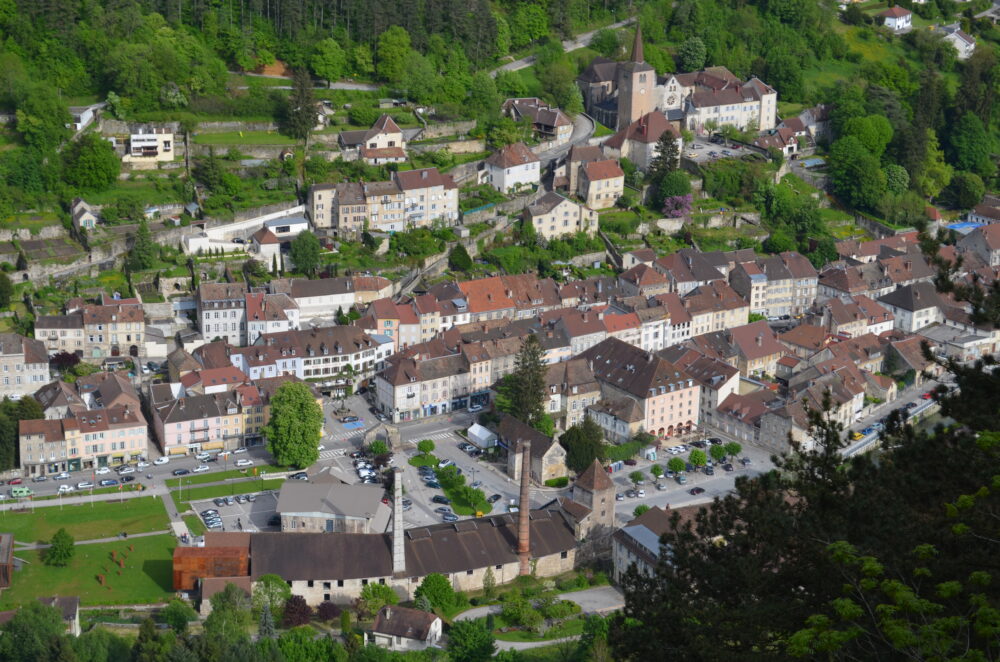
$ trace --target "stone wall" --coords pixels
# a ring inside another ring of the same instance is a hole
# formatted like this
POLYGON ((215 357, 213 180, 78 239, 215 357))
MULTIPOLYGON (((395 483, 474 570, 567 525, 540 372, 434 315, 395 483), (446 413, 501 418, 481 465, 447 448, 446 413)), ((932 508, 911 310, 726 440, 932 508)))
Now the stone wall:
POLYGON ((466 154, 482 152, 486 150, 485 141, 477 139, 467 139, 444 142, 410 145, 406 146, 408 152, 422 153, 440 151, 447 151, 453 154, 466 154))
POLYGON ((855 212, 854 216, 855 224, 869 232, 874 238, 879 239, 893 236, 907 232, 911 232, 915 228, 904 228, 896 229, 876 220, 855 212))
POLYGON ((469 183, 473 184, 477 183, 479 170, 483 161, 476 161, 458 165, 449 170, 447 174, 451 175, 457 184, 462 185, 469 183))
POLYGON ((498 215, 516 213, 518 213, 544 195, 545 191, 541 187, 529 195, 519 196, 511 200, 506 201, 484 210, 462 214, 462 223, 468 224, 486 221, 498 215))
POLYGON ((0 241, 11 241, 15 239, 51 239, 63 237, 67 234, 66 229, 60 224, 50 225, 38 229, 37 233, 33 233, 26 229, 16 229, 0 230, 0 241))
MULTIPOLYGON (((174 316, 173 304, 168 301, 160 303, 143 303, 143 309, 148 319, 160 319, 165 318, 172 319, 174 316)), ((178 279, 169 279, 173 281, 178 279)), ((185 281, 190 279, 181 279, 185 281)))
MULTIPOLYGON (((175 121, 165 122, 128 122, 111 118, 102 113, 98 121, 98 127, 101 133, 107 135, 128 135, 152 128, 169 130, 175 133, 181 133, 180 122, 175 121)), ((203 121, 198 123, 195 133, 231 132, 242 131, 277 131, 279 127, 275 122, 249 122, 232 120, 234 121, 203 121)))
POLYGON ((572 265, 579 267, 588 267, 595 262, 603 262, 608 259, 607 253, 603 251, 600 251, 572 257, 569 261, 572 265))
POLYGON ((420 139, 432 139, 446 136, 459 135, 466 135, 476 127, 476 121, 473 120, 469 121, 461 121, 446 123, 429 123, 420 135, 420 139))

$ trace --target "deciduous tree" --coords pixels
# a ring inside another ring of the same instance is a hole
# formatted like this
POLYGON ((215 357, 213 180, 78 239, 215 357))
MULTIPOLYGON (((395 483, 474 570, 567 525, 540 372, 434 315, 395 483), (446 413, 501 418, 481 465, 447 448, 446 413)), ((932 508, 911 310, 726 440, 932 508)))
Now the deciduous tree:
POLYGON ((95 133, 88 133, 69 145, 63 152, 63 177, 70 184, 84 191, 103 191, 117 181, 121 168, 121 162, 110 142, 95 133))
POLYGON ((454 603, 457 596, 451 583, 445 576, 438 573, 429 573, 421 582, 414 593, 415 597, 425 596, 434 608, 445 610, 449 609, 454 603))
POLYGON ((75 540, 64 528, 60 528, 52 537, 49 548, 44 551, 43 560, 46 565, 55 566, 66 566, 75 554, 75 540))
POLYGON ((307 625, 311 619, 313 611, 302 596, 298 595, 290 595, 284 603, 282 621, 285 628, 307 625))
POLYGON ((453 624, 449 633, 449 639, 447 647, 450 659, 454 662, 488 662, 496 652, 495 638, 482 619, 458 621, 453 624))
POLYGON ((315 274, 320 265, 321 259, 322 246, 316 236, 310 231, 303 231, 292 241, 290 249, 290 256, 297 270, 309 276, 315 274))
POLYGON ((362 589, 358 604, 359 610, 372 616, 378 613, 384 606, 397 604, 399 599, 397 594, 390 586, 382 584, 369 583, 362 589))
POLYGON ((323 412, 306 383, 284 383, 276 390, 272 398, 270 419, 263 430, 268 442, 268 449, 279 464, 303 468, 317 462, 323 422, 323 412))
POLYGON ((347 55, 338 42, 332 38, 327 38, 315 43, 314 52, 311 62, 312 69, 319 77, 332 83, 338 80, 344 75, 347 64, 347 55))
POLYGON ((566 451, 566 466, 577 473, 583 472, 596 460, 603 460, 604 436, 601 428, 592 418, 586 417, 581 423, 573 425, 560 436, 559 442, 566 451))

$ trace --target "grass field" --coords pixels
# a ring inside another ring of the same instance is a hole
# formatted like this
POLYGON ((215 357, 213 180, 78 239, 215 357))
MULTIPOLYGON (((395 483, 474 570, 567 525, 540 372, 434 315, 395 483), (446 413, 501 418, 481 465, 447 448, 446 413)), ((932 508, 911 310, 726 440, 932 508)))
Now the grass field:
POLYGON ((107 501, 76 505, 49 505, 19 512, 5 510, 0 515, 0 530, 12 533, 17 541, 27 543, 46 541, 60 528, 65 528, 77 540, 97 539, 116 536, 121 530, 130 533, 142 533, 169 529, 169 520, 165 508, 158 497, 139 497, 122 501, 107 501))
POLYGON ((237 132, 201 133, 195 135, 193 140, 197 144, 220 145, 294 145, 300 142, 295 139, 273 132, 242 131, 244 132, 237 132))
POLYGON ((285 478, 262 480, 257 479, 240 482, 234 482, 227 485, 198 487, 190 489, 186 487, 181 491, 172 491, 171 495, 179 510, 183 512, 191 501, 198 501, 223 496, 233 496, 237 494, 256 493, 263 491, 279 489, 284 482, 285 478))
POLYGON ((4 590, 0 599, 0 608, 7 609, 33 601, 40 596, 63 595, 79 596, 83 605, 108 604, 138 604, 164 601, 172 597, 172 553, 177 541, 171 534, 91 545, 77 545, 74 557, 66 567, 57 568, 43 565, 39 552, 18 553, 27 563, 14 575, 11 587, 4 590), (124 568, 119 568, 111 559, 111 552, 125 556, 124 568), (99 583, 97 575, 105 575, 105 586, 99 583))
POLYGON ((544 636, 530 631, 517 630, 501 633, 495 633, 495 638, 502 641, 525 642, 556 640, 566 637, 583 634, 584 620, 580 617, 557 625, 545 631, 544 636))
POLYGON ((439 462, 438 458, 431 453, 427 454, 428 455, 419 454, 409 459, 409 464, 416 467, 425 466, 436 466, 439 462))
POLYGON ((145 205, 151 205, 178 202, 183 202, 183 196, 170 186, 161 185, 161 189, 157 189, 156 183, 141 178, 133 181, 119 180, 110 189, 97 193, 89 193, 87 199, 91 204, 98 205, 112 204, 122 199, 135 199, 145 205))
MULTIPOLYGON (((242 469, 234 469, 223 471, 202 473, 189 475, 182 478, 174 478, 166 480, 166 485, 170 488, 176 488, 180 486, 182 481, 184 486, 195 485, 217 482, 230 478, 253 477, 253 467, 242 469)), ((287 468, 267 465, 257 467, 259 472, 262 471, 270 472, 287 470, 287 468)))
POLYGON ((195 515, 186 515, 182 517, 190 533, 194 536, 200 536, 205 533, 206 529, 201 518, 195 515))

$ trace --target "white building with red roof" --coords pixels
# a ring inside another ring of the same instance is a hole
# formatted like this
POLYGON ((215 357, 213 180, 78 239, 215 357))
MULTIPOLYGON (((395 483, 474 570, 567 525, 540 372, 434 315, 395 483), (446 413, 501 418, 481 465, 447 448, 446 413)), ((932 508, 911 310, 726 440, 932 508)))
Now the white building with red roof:
POLYGON ((538 185, 540 180, 540 160, 522 141, 505 146, 488 157, 485 161, 484 172, 488 183, 499 191, 505 193, 538 185))
POLYGON ((885 26, 897 33, 909 31, 912 27, 912 12, 904 8, 895 5, 877 14, 877 16, 883 18, 885 26))

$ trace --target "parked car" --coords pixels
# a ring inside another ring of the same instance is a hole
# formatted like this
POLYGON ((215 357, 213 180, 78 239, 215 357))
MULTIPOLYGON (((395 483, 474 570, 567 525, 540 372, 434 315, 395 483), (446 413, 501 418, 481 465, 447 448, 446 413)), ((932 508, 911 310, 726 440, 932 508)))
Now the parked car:
POLYGON ((196 459, 203 462, 207 460, 210 456, 210 454, 206 452, 200 452, 195 455, 195 459, 196 459))
POLYGON ((253 460, 245 458, 241 458, 235 462, 235 467, 247 467, 254 465, 253 460))
POLYGON ((438 463, 438 467, 443 469, 444 468, 454 465, 454 463, 452 460, 445 458, 438 463))
POLYGON ((248 449, 245 447, 239 447, 235 449, 234 449, 233 453, 237 454, 246 453, 248 449))
POLYGON ((434 512, 441 513, 450 513, 451 511, 450 507, 445 506, 441 506, 434 509, 434 512))
POLYGON ((135 477, 130 475, 129 475, 121 477, 121 481, 122 483, 126 483, 131 482, 135 480, 135 477))
POLYGON ((238 504, 241 504, 246 503, 246 499, 244 495, 236 495, 235 499, 238 504))
POLYGON ((118 480, 114 479, 104 479, 99 482, 99 486, 104 487, 115 486, 119 484, 118 480))
POLYGON ((256 498, 256 494, 248 494, 244 496, 248 502, 255 502, 256 498))
POLYGON ((161 457, 156 459, 153 463, 155 465, 163 465, 168 463, 169 461, 169 457, 167 456, 163 456, 161 457))
POLYGON ((288 478, 296 480, 308 480, 308 476, 306 472, 299 472, 292 475, 288 478))
POLYGON ((125 475, 134 473, 136 471, 135 467, 127 465, 122 467, 118 471, 119 475, 125 475))
POLYGON ((687 480, 685 475, 679 473, 676 477, 676 482, 679 484, 686 484, 687 480))
POLYGON ((65 493, 72 492, 74 488, 70 485, 66 484, 61 484, 58 488, 58 493, 65 493))
POLYGON ((636 491, 631 489, 626 491, 626 496, 629 498, 637 498, 638 495, 636 491))
POLYGON ((637 497, 639 498, 643 498, 646 496, 645 491, 644 489, 639 489, 637 492, 637 497))
POLYGON ((493 504, 500 500, 503 497, 499 494, 494 494, 487 498, 487 502, 491 504, 493 504))
POLYGON ((54 476, 53 475, 53 480, 65 480, 70 478, 70 474, 67 472, 62 472, 54 476))
POLYGON ((468 408, 468 412, 471 413, 475 413, 480 411, 483 409, 482 405, 473 405, 468 408))
POLYGON ((705 489, 701 487, 694 487, 689 490, 689 494, 697 496, 705 492, 705 489))
POLYGON ((655 484, 657 490, 660 491, 664 491, 668 488, 667 487, 664 483, 659 483, 659 482, 655 484))
POLYGON ((712 476, 714 475, 714 468, 709 466, 706 466, 703 471, 704 471, 705 475, 712 476))
POLYGON ((47 476, 43 475, 38 475, 31 478, 32 482, 43 482, 47 480, 47 476))
POLYGON ((212 509, 208 509, 203 511, 199 514, 203 517, 210 517, 214 515, 218 515, 219 514, 217 510, 212 509))
POLYGON ((149 463, 145 461, 141 461, 137 463, 136 468, 141 470, 146 468, 150 466, 150 463, 149 463))
POLYGON ((197 467, 193 469, 193 473, 199 473, 206 472, 210 470, 209 466, 205 464, 202 464, 197 467))
POLYGON ((181 468, 173 470, 172 474, 175 476, 182 476, 187 475, 191 472, 187 469, 183 468, 181 468))
POLYGON ((344 416, 339 419, 339 422, 343 424, 349 423, 356 422, 361 419, 356 416, 344 416))
POLYGON ((616 493, 616 501, 624 501, 626 496, 622 493, 616 493))
POLYGON ((447 513, 442 515, 442 520, 448 522, 454 522, 459 520, 459 517, 456 515, 451 513, 447 513))
POLYGON ((21 478, 13 478, 7 483, 10 485, 21 485, 23 481, 22 480, 21 478))
POLYGON ((441 487, 440 483, 435 480, 430 480, 425 483, 425 486, 432 489, 441 489, 441 487))
POLYGON ((450 505, 450 499, 442 495, 435 495, 431 498, 431 502, 446 505, 450 505))
POLYGON ((216 506, 221 507, 225 506, 226 502, 224 498, 219 497, 214 499, 213 502, 216 506))
POLYGON ((82 481, 77 484, 77 489, 80 490, 89 489, 94 487, 94 483, 87 481, 82 481))

